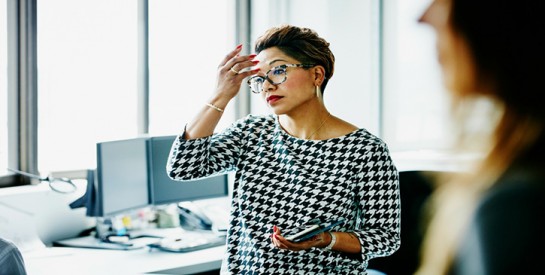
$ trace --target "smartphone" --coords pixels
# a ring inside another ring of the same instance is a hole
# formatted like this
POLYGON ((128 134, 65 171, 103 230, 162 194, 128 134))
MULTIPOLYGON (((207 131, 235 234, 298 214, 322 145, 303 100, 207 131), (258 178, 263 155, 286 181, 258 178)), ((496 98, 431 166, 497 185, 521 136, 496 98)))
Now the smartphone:
POLYGON ((329 230, 333 227, 338 225, 343 222, 343 218, 335 221, 318 224, 309 225, 300 229, 301 231, 296 232, 289 235, 284 238, 292 242, 301 242, 309 239, 315 236, 316 235, 329 230))
POLYGON ((309 239, 319 233, 320 225, 310 225, 308 226, 303 228, 303 230, 285 237, 285 239, 286 239, 293 242, 299 242, 304 240, 309 239))

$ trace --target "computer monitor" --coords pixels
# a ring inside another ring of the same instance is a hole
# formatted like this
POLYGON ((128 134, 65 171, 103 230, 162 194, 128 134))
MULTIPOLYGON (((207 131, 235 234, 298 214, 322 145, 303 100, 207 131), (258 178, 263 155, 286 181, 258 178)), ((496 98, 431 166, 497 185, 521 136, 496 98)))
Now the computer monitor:
POLYGON ((228 179, 226 174, 197 180, 185 181, 181 182, 170 179, 166 171, 166 165, 172 145, 176 136, 150 137, 150 182, 151 204, 157 205, 173 203, 226 196, 228 195, 228 179))
POLYGON ((148 144, 148 138, 135 138, 133 139, 110 141, 97 143, 97 159, 96 182, 97 192, 95 212, 95 216, 107 217, 116 215, 126 211, 132 210, 145 207, 149 205, 149 191, 148 144))

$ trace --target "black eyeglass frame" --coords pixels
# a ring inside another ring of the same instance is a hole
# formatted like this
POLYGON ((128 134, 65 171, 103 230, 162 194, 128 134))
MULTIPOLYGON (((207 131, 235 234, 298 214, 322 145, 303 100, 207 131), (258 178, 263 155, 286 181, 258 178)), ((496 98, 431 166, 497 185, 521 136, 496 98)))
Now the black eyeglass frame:
POLYGON ((247 83, 250 87, 251 92, 257 94, 258 94, 262 93, 264 80, 266 80, 273 85, 279 85, 283 83, 287 80, 287 70, 285 70, 284 77, 282 81, 274 83, 268 76, 269 73, 274 70, 280 69, 286 69, 289 67, 294 67, 303 68, 307 69, 316 66, 315 64, 281 64, 283 65, 276 66, 267 71, 264 77, 259 75, 256 75, 248 79, 247 83), (255 79, 262 79, 263 81, 261 85, 261 90, 259 91, 255 91, 252 87, 252 81, 255 81, 255 79))

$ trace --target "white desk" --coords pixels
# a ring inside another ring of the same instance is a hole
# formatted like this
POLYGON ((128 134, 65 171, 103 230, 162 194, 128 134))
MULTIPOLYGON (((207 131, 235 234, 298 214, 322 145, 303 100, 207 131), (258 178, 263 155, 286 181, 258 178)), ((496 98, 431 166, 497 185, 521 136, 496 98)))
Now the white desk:
MULTIPOLYGON (((147 248, 135 250, 116 250, 94 249, 59 247, 43 247, 44 243, 49 246, 52 241, 76 236, 81 231, 94 225, 94 220, 85 216, 85 209, 70 209, 67 205, 83 194, 85 188, 80 188, 74 194, 60 194, 51 191, 45 183, 35 186, 25 186, 0 189, 0 219, 4 222, 0 228, 0 235, 7 236, 23 244, 28 243, 33 245, 21 245, 28 275, 89 274, 97 275, 122 274, 187 274, 220 269, 226 246, 222 246, 184 253, 165 252, 155 249, 150 252, 147 248)), ((218 206, 211 204, 211 210, 221 216, 226 216, 228 199, 224 198, 225 204, 218 206), (212 207, 226 208, 222 212, 212 207)))
MULTIPOLYGON (((222 260, 225 254, 225 245, 188 252, 173 252, 163 251, 156 248, 150 249, 136 238, 134 243, 138 246, 143 245, 141 248, 126 250, 66 247, 47 247, 23 253, 26 268, 29 275, 38 274, 94 274, 122 274, 189 274, 220 269, 222 260)), ((219 235, 208 231, 188 231, 176 226, 176 228, 150 229, 130 232, 133 236, 144 235, 162 236, 170 239, 181 239, 196 240, 200 238, 210 237, 219 235)), ((91 244, 88 240, 95 241, 94 237, 86 237, 84 242, 80 242, 81 238, 71 239, 77 240, 76 245, 91 244)), ((149 237, 145 238, 144 242, 150 241, 149 237)))
POLYGON ((221 268, 221 262, 225 253, 225 246, 220 246, 186 253, 175 253, 156 250, 149 251, 147 248, 127 251, 115 250, 73 248, 61 247, 51 247, 23 254, 28 275, 41 274, 94 274, 92 275, 112 274, 187 274, 215 270, 221 268))

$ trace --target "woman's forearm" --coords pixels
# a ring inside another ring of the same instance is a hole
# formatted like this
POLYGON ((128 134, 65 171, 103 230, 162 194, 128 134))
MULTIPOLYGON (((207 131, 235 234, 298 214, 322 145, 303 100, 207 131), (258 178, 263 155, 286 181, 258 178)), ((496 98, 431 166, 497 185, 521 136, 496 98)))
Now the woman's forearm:
POLYGON ((223 114, 223 111, 227 106, 230 100, 222 97, 214 96, 207 101, 203 106, 195 118, 186 126, 184 139, 195 139, 205 137, 212 135, 223 114))

